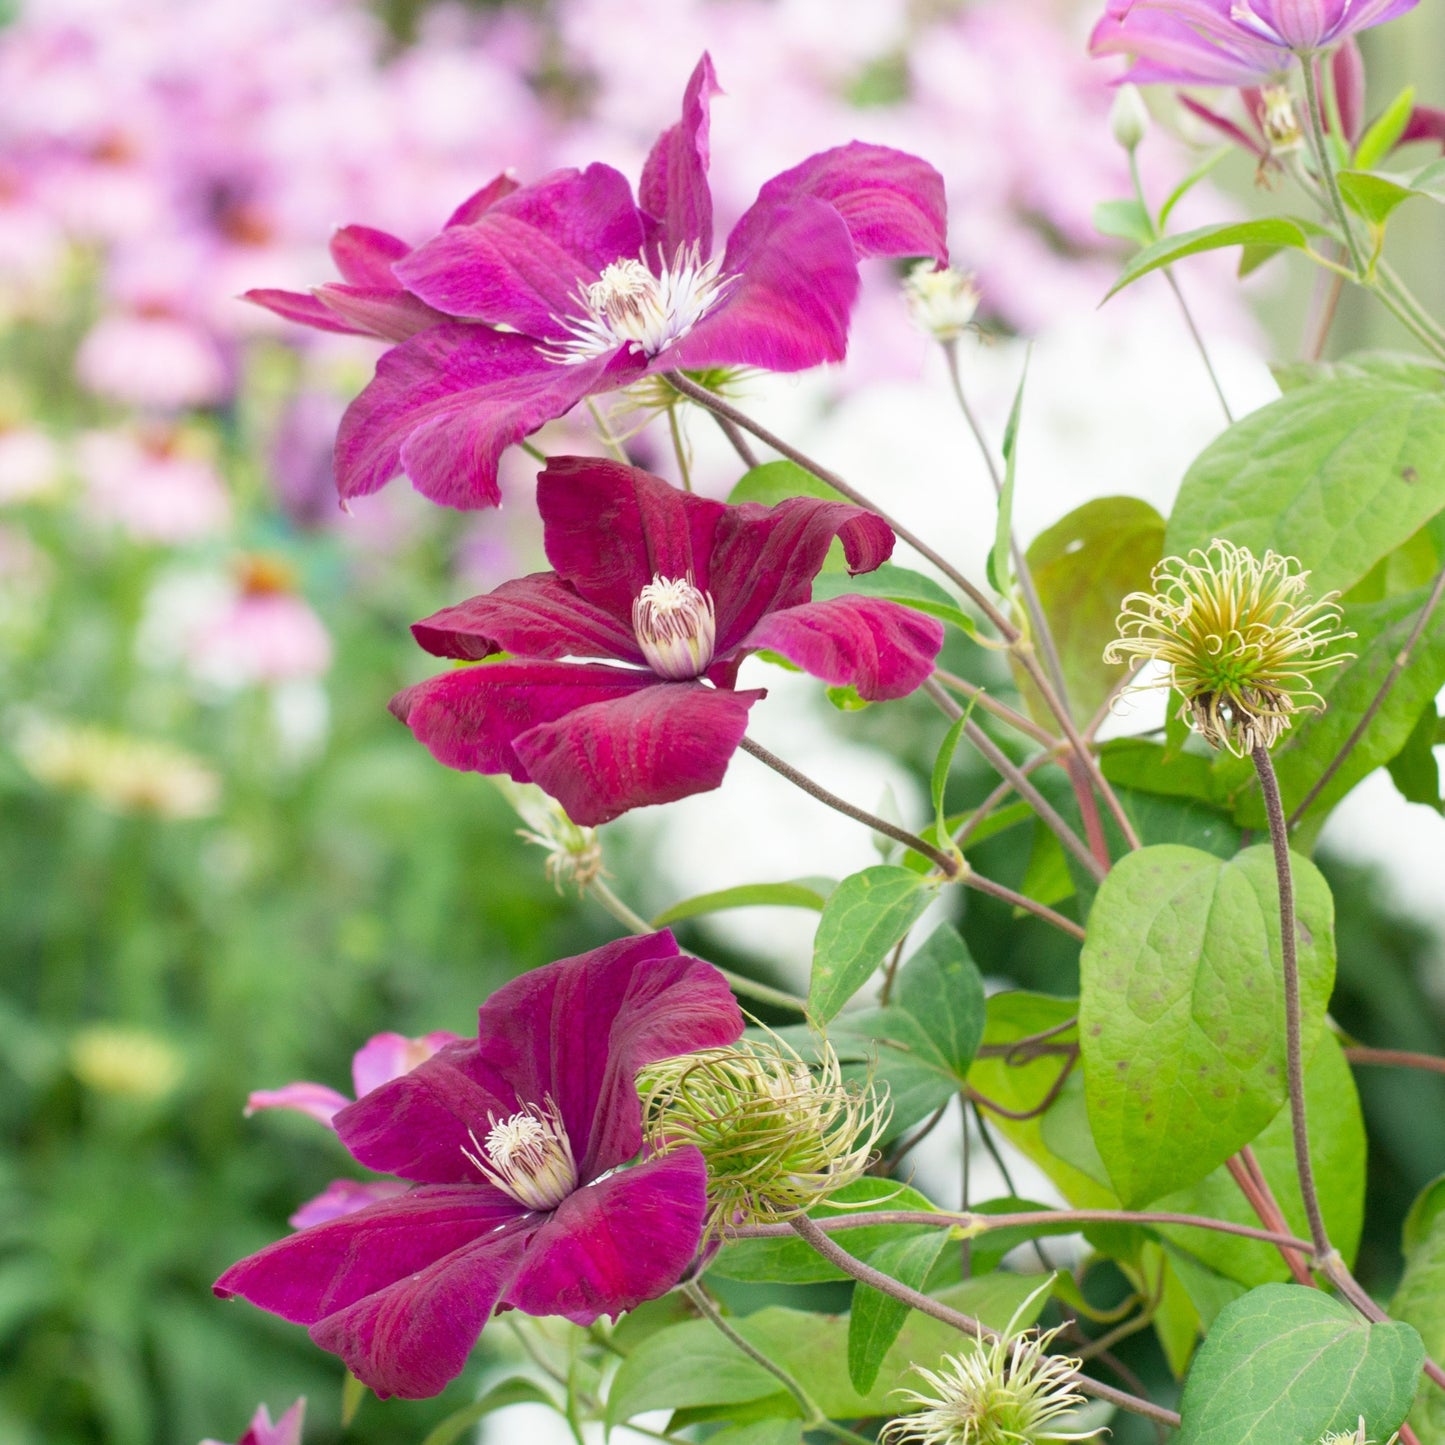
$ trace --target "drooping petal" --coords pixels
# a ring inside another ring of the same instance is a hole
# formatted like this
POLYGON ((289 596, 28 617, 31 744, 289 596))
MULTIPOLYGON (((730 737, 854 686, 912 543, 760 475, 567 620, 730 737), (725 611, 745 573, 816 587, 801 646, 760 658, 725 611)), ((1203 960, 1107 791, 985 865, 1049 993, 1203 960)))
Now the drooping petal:
POLYGON ((630 612, 622 619, 583 599, 554 573, 540 573, 503 583, 492 592, 442 610, 413 625, 412 632, 419 644, 432 655, 469 660, 481 659, 497 651, 533 658, 608 658, 644 666, 644 658, 630 626, 630 612))
POLYGON ((240 299, 262 307, 289 321, 337 334, 368 334, 361 328, 344 319, 313 294, 273 288, 254 288, 243 293, 240 299))
POLYGON ((802 196, 793 199, 758 201, 740 220, 728 238, 721 274, 733 278, 721 300, 679 341, 655 358, 655 369, 750 365, 777 372, 792 372, 845 358, 848 321, 860 287, 856 251, 845 224, 836 209, 812 197, 802 196))
POLYGON ((324 1191, 301 1206, 289 1217, 288 1222, 295 1230, 306 1229, 354 1213, 373 1204, 404 1194, 411 1186, 400 1180, 381 1180, 365 1182, 348 1179, 333 1180, 324 1191))
POLYGON ((508 774, 518 782, 534 781, 513 744, 518 736, 589 705, 623 699, 658 682, 652 673, 603 665, 526 659, 499 661, 451 671, 408 688, 391 700, 390 708, 441 763, 458 770, 508 774))
POLYGON ((661 1059, 734 1042, 742 1033, 743 1019, 722 975, 710 965, 680 953, 672 934, 663 932, 620 940, 520 976, 492 995, 479 1009, 478 1064, 507 1081, 521 1099, 553 1098, 560 1109, 583 1183, 634 1157, 641 1146, 640 1108, 634 1079, 638 1070, 661 1059))
POLYGON ((559 340, 567 334, 559 319, 579 312, 578 288, 595 280, 604 266, 622 257, 638 257, 645 238, 644 222, 625 177, 611 167, 595 163, 583 171, 563 170, 499 199, 469 225, 453 226, 419 247, 394 267, 398 279, 429 304, 451 314, 509 326, 538 339, 559 340))
POLYGON ((561 1315, 577 1325, 589 1325, 603 1315, 614 1316, 673 1288, 694 1259, 700 1242, 706 1209, 706 1171, 700 1152, 690 1147, 617 1173, 569 1196, 534 1236, 523 1267, 507 1292, 507 1302, 532 1315, 561 1315))
POLYGON ((371 494, 403 470, 417 490, 436 502, 465 509, 498 505, 497 462, 505 448, 566 411, 597 385, 607 369, 603 361, 562 367, 547 360, 528 337, 461 324, 432 327, 387 352, 379 359, 375 378, 350 405, 342 421, 336 444, 336 480, 342 499, 371 494))
POLYGON ((338 229, 331 238, 329 250, 343 281, 357 287, 400 289, 392 269, 393 265, 410 253, 411 248, 404 240, 385 232, 364 225, 349 225, 338 229))
POLYGON ((330 283, 315 288, 315 299, 359 332, 395 342, 403 341, 423 330, 449 322, 451 318, 429 306, 398 286, 372 287, 330 283))
POLYGON ((1090 37, 1089 48, 1093 55, 1122 54, 1134 61, 1121 78, 1141 83, 1163 83, 1250 86, 1278 75, 1294 63, 1294 57, 1285 49, 1237 32, 1231 39, 1207 37, 1178 16, 1138 6, 1121 19, 1109 14, 1099 21, 1090 37))
POLYGON ((909 695, 930 675, 945 635, 940 621, 885 599, 849 595, 772 612, 763 618, 741 645, 746 648, 766 648, 779 653, 812 675, 834 685, 851 685, 867 700, 881 700, 909 695))
POLYGON ((414 1039, 391 1031, 374 1036, 353 1056, 352 1071, 355 1092, 358 1099, 385 1083, 410 1071, 447 1045, 460 1042, 458 1036, 446 1031, 435 1031, 414 1039))
POLYGON ((337 1091, 324 1085, 310 1082, 297 1082, 272 1090, 253 1091, 249 1094, 244 1113, 248 1116, 262 1110, 277 1108, 298 1111, 329 1126, 336 1113, 352 1102, 337 1091))
POLYGON ((810 196, 828 203, 842 216, 859 256, 930 257, 943 266, 949 261, 946 236, 947 208, 943 178, 934 167, 917 156, 887 147, 855 141, 814 155, 764 184, 757 199, 759 204, 810 196))
POLYGON ((730 759, 746 731, 748 709, 764 691, 732 692, 690 682, 656 683, 649 688, 579 707, 514 737, 512 747, 532 780, 559 801, 575 823, 596 827, 633 808, 672 801, 720 786, 730 759))
POLYGON ((639 187, 639 204, 659 222, 654 238, 662 263, 670 263, 680 248, 696 244, 700 258, 706 260, 711 253, 713 226, 712 202, 707 177, 709 158, 709 102, 720 91, 709 54, 704 53, 688 82, 683 101, 681 120, 661 134, 646 160, 639 187))

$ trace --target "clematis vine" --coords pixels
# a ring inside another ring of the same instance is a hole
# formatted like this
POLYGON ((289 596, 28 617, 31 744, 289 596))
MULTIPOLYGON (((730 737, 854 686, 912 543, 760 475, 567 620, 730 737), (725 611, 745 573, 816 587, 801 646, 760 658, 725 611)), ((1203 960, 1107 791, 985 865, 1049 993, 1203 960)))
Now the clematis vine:
POLYGON ((214 1287, 219 1297, 239 1296, 309 1329, 314 1342, 335 1353, 378 1395, 417 1398, 435 1394, 460 1372, 481 1330, 498 1307, 563 1317, 582 1326, 627 1310, 672 1288, 693 1262, 702 1240, 706 1209, 706 1169, 695 1147, 647 1158, 635 1073, 665 1058, 732 1043, 742 1033, 743 1019, 720 972, 680 952, 670 932, 616 942, 528 973, 500 989, 480 1008, 477 1039, 448 1044, 414 1070, 372 1091, 335 1117, 336 1132, 359 1163, 414 1183, 407 1193, 290 1236, 227 1269, 214 1287))
POLYGON ((1298 59, 1331 50, 1352 35, 1409 12, 1419 0, 1108 0, 1105 14, 1092 33, 1089 47, 1094 54, 1125 54, 1133 61, 1124 78, 1140 83, 1156 82, 1250 87, 1282 79, 1298 59))
POLYGON ((540 785, 579 825, 597 825, 637 806, 667 802, 717 787, 744 735, 749 709, 766 691, 734 689, 739 666, 749 653, 766 648, 832 685, 851 685, 870 701, 905 696, 929 676, 944 636, 938 621, 889 600, 848 595, 812 602, 812 586, 836 535, 853 573, 872 571, 891 555, 894 533, 877 515, 847 503, 793 497, 774 506, 730 505, 686 493, 639 469, 593 458, 556 458, 540 474, 537 491, 547 556, 557 570, 519 578, 414 625, 416 640, 433 655, 469 660, 508 656, 434 677, 397 695, 391 708, 440 761, 459 770, 503 774, 540 785))
MULTIPOLYGON (((414 1039, 392 1032, 376 1035, 354 1055, 352 1067, 353 1083, 357 1099, 412 1070, 446 1045, 459 1041, 456 1035, 446 1031, 436 1031, 414 1039)), ((338 1179, 292 1214, 288 1221, 299 1230, 333 1219, 404 1192, 406 1185, 398 1181, 338 1179)), ((335 1116, 354 1101, 326 1085, 301 1080, 274 1090, 254 1091, 249 1095, 245 1111, 247 1117, 262 1110, 287 1109, 300 1112, 332 1129, 335 1116)))
POLYGON ((859 141, 817 154, 767 182, 716 256, 708 179, 710 99, 719 92, 711 62, 704 54, 687 85, 680 121, 661 135, 646 160, 636 198, 626 178, 606 164, 557 171, 525 186, 501 177, 468 201, 442 232, 413 250, 396 238, 355 227, 341 233, 332 250, 347 284, 322 286, 312 295, 253 291, 251 298, 297 321, 331 330, 362 330, 401 342, 380 358, 375 377, 348 410, 336 443, 336 477, 342 499, 373 493, 401 471, 431 500, 466 509, 498 504, 497 462, 504 449, 589 396, 629 386, 651 371, 745 366, 786 373, 844 359, 862 257, 922 256, 946 263, 944 189, 938 171, 916 156, 859 141))

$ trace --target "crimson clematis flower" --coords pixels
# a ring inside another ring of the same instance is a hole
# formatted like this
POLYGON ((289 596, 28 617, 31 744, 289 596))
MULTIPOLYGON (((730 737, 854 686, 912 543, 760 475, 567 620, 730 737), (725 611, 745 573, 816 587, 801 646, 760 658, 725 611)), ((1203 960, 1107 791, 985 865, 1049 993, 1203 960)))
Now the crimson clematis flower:
POLYGON ((866 699, 896 698, 913 691, 930 673, 944 635, 938 621, 888 600, 854 595, 811 602, 812 584, 836 535, 853 573, 873 570, 891 555, 894 533, 878 516, 851 504, 796 497, 771 506, 731 505, 688 494, 641 470, 592 458, 556 458, 540 474, 537 491, 547 555, 556 570, 514 580, 414 625, 414 636, 429 653, 458 659, 505 658, 443 674, 399 693, 391 707, 440 761, 459 770, 501 773, 540 785, 581 825, 597 825, 637 806, 667 802, 718 786, 743 736, 749 709, 765 690, 734 691, 739 664, 752 650, 769 649, 832 685, 851 684, 866 699))
POLYGON ((1419 0, 1110 0, 1090 39, 1093 54, 1128 54, 1134 61, 1124 78, 1139 82, 1249 86, 1280 77, 1292 67, 1297 58, 1329 50, 1353 34, 1395 18, 1413 9, 1419 0))
MULTIPOLYGON (((302 1397, 273 1425, 268 1409, 264 1405, 258 1408, 249 1426, 236 1445, 300 1445, 305 1405, 305 1401, 302 1397)), ((222 1445, 221 1441, 205 1440, 200 1445, 222 1445)))
POLYGON ((719 91, 706 54, 688 82, 680 121, 662 134, 645 163, 636 200, 625 176, 603 164, 560 170, 524 187, 501 178, 465 204, 445 230, 418 248, 360 227, 340 233, 336 258, 350 286, 323 286, 313 294, 251 292, 251 298, 307 325, 368 331, 402 342, 380 358, 375 377, 346 413, 336 445, 336 476, 342 499, 374 492, 402 470, 429 499, 463 508, 497 505, 497 460, 504 449, 589 396, 627 386, 652 370, 748 365, 788 373, 843 358, 862 256, 925 256, 946 262, 944 188, 936 169, 906 152, 857 142, 820 153, 767 182, 715 257, 709 184, 709 101, 719 91))
POLYGON ((217 1295, 241 1297, 299 1324, 380 1396, 433 1396, 459 1373, 492 1311, 509 1307, 584 1324, 628 1310, 676 1285, 699 1251, 706 1209, 705 1167, 695 1147, 625 1167, 644 1147, 636 1071, 663 1058, 731 1043, 741 1035, 743 1020, 722 976, 709 964, 680 954, 670 932, 615 943, 528 973, 499 990, 480 1008, 478 1038, 446 1046, 419 1067, 368 1094, 336 1116, 337 1133, 358 1162, 416 1183, 407 1193, 291 1236, 234 1265, 216 1282, 217 1295))

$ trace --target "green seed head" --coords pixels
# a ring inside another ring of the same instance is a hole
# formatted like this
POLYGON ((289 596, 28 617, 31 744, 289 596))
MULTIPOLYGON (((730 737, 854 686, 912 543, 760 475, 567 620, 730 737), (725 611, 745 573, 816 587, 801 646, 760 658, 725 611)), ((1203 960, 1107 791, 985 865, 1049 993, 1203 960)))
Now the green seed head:
POLYGON ((1312 603, 1304 595, 1308 574, 1295 559, 1268 552, 1259 560, 1247 549, 1217 538, 1206 549, 1164 559, 1153 569, 1153 591, 1127 595, 1117 622, 1121 636, 1104 649, 1105 662, 1156 661, 1169 670, 1162 684, 1176 689, 1184 699, 1182 713, 1211 745, 1245 757, 1257 747, 1270 747, 1288 730, 1296 713, 1321 710, 1324 704, 1311 685, 1314 675, 1343 661, 1350 653, 1325 655, 1335 642, 1355 635, 1340 630, 1341 615, 1333 592, 1312 603))
POLYGON ((738 1224, 773 1223, 801 1215, 863 1174, 890 1113, 886 1101, 869 1082, 844 1082, 836 1052, 823 1040, 818 1063, 812 1067, 780 1040, 769 1038, 666 1060, 642 1071, 638 1077, 647 1143, 658 1154, 689 1144, 698 1147, 707 1165, 710 1231, 738 1224))

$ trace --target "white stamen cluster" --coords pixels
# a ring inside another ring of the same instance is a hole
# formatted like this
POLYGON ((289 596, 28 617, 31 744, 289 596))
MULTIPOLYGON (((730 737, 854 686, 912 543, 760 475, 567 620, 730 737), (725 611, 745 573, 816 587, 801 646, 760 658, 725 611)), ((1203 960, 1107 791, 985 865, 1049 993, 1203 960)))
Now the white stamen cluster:
POLYGON ((960 338, 973 321, 981 298, 972 275, 950 268, 937 269, 930 261, 921 261, 913 268, 903 282, 904 295, 912 319, 919 328, 944 344, 960 338))
POLYGON ((464 1155, 490 1182, 530 1209, 553 1210, 578 1187, 578 1174, 571 1147, 557 1104, 549 1096, 540 1104, 527 1104, 522 1110, 500 1121, 488 1114, 489 1129, 484 1144, 470 1134, 476 1152, 463 1148, 464 1155))
POLYGON ((720 258, 702 262, 697 243, 679 248, 672 261, 654 273, 642 259, 624 259, 607 264, 596 281, 577 291, 575 298, 584 315, 557 319, 570 338, 546 354, 562 364, 576 364, 604 356, 622 347, 651 359, 687 335, 718 303, 734 278, 720 275, 720 258))
POLYGON ((634 633, 647 664, 660 676, 673 680, 685 680, 701 676, 713 659, 717 629, 712 596, 696 587, 690 575, 685 578, 666 578, 657 573, 633 601, 632 620, 634 633))
POLYGON ((1293 97, 1287 86, 1266 86, 1260 91, 1259 122, 1272 154, 1279 154, 1299 149, 1303 143, 1303 130, 1293 97))

